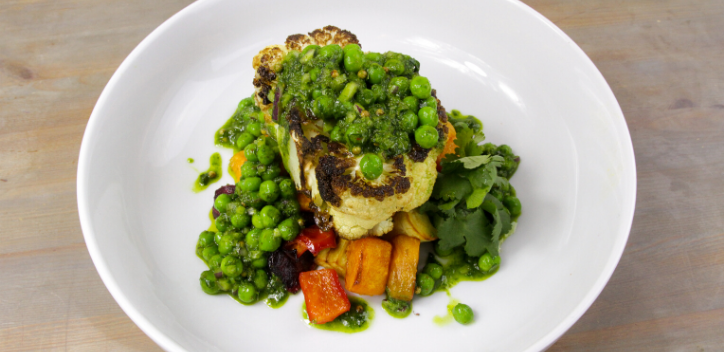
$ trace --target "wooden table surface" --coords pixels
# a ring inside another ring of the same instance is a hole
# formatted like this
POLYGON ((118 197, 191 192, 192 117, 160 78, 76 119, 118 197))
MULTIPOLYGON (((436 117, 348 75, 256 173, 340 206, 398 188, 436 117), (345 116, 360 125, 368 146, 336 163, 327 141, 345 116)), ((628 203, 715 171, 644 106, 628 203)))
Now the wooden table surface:
MULTIPOLYGON (((632 231, 622 259, 606 288, 582 318, 550 349, 568 351, 724 351, 724 0, 529 0, 525 2, 554 22, 579 44, 604 75, 621 105, 631 132, 638 168, 638 198, 632 231)), ((157 346, 123 313, 102 283, 90 259, 80 229, 76 201, 76 171, 79 148, 86 123, 99 94, 120 63, 143 38, 167 18, 192 2, 188 0, 3 0, 0 8, 0 351, 49 350, 158 350, 157 346)))

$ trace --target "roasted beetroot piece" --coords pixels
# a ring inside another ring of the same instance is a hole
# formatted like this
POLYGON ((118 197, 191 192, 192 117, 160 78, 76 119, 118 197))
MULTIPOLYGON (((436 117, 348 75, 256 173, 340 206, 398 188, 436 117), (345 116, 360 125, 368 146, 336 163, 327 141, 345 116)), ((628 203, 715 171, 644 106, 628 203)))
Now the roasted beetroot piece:
POLYGON ((314 259, 313 255, 308 251, 298 257, 296 250, 286 248, 282 245, 279 249, 272 253, 269 259, 269 264, 270 270, 280 278, 289 292, 294 293, 298 292, 301 288, 299 280, 299 273, 309 271, 315 268, 314 259))
MULTIPOLYGON (((218 189, 215 191, 214 200, 220 195, 222 194, 226 194, 230 195, 234 194, 235 190, 235 185, 231 184, 230 184, 223 186, 218 189)), ((214 219, 216 219, 220 214, 212 205, 212 211, 214 219)))

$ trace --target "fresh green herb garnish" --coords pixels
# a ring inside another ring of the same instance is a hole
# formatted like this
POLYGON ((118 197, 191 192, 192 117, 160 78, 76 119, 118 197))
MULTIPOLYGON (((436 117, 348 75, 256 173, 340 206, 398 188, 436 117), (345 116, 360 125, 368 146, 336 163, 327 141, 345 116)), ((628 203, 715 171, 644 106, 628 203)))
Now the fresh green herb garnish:
POLYGON ((430 200, 419 210, 428 213, 438 231, 440 249, 446 251, 462 245, 468 256, 479 257, 486 253, 498 257, 500 243, 514 228, 513 224, 520 212, 520 203, 515 196, 515 189, 507 182, 517 169, 520 160, 507 145, 496 146, 490 143, 480 145, 483 140, 482 125, 474 117, 461 115, 456 109, 450 113, 450 120, 457 132, 456 155, 448 154, 441 163, 442 169, 436 182, 430 200))

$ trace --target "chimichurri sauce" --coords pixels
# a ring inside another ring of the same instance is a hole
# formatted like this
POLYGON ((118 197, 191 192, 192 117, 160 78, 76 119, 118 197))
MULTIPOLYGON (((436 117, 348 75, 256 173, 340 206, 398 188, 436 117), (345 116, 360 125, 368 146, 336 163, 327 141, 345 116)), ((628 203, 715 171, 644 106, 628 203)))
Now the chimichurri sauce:
POLYGON ((382 306, 385 311, 392 317, 400 319, 405 318, 411 314, 412 308, 412 302, 409 302, 395 299, 388 296, 385 300, 382 301, 382 306))
POLYGON ((222 161, 221 157, 219 153, 214 153, 210 158, 210 165, 208 170, 200 174, 195 182, 193 187, 193 191, 197 193, 207 188, 211 184, 217 181, 221 178, 222 174, 222 161))
POLYGON ((371 321, 374 317, 374 310, 362 299, 354 297, 349 297, 351 307, 349 311, 342 314, 333 321, 323 324, 318 324, 310 323, 308 317, 306 309, 306 304, 303 304, 302 309, 302 314, 304 319, 309 325, 319 329, 347 333, 354 333, 366 330, 369 326, 371 321))
POLYGON ((450 303, 447 306, 447 311, 446 315, 442 316, 436 316, 433 318, 433 322, 440 326, 444 326, 448 324, 453 321, 454 317, 453 316, 453 308, 459 303, 461 303, 459 301, 455 299, 451 299, 450 303))
POLYGON ((443 257, 439 261, 431 252, 428 256, 427 263, 435 263, 443 266, 443 274, 436 282, 434 291, 446 291, 462 281, 481 281, 486 279, 493 275, 497 272, 499 265, 493 266, 490 270, 486 271, 482 270, 479 266, 477 257, 471 257, 466 254, 463 248, 456 248, 450 255, 443 257))

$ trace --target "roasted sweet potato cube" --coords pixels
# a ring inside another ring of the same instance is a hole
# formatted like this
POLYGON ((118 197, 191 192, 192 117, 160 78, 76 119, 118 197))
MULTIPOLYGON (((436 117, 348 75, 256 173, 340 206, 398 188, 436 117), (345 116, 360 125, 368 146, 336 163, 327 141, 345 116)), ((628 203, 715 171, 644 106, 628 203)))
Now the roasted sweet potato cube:
POLYGON ((364 295, 379 295, 385 292, 388 277, 392 246, 390 243, 378 238, 368 237, 351 242, 348 247, 345 283, 345 287, 348 291, 364 295))
POLYGON ((387 288, 389 296, 396 299, 406 301, 411 301, 413 297, 415 289, 417 268, 419 259, 420 240, 415 238, 404 235, 397 235, 391 239, 392 246, 392 250, 387 288))
POLYGON ((337 273, 331 269, 322 269, 320 270, 309 271, 300 273, 299 278, 300 284, 304 295, 307 312, 310 322, 317 324, 321 324, 329 322, 350 309, 351 305, 345 291, 340 282, 337 273))

